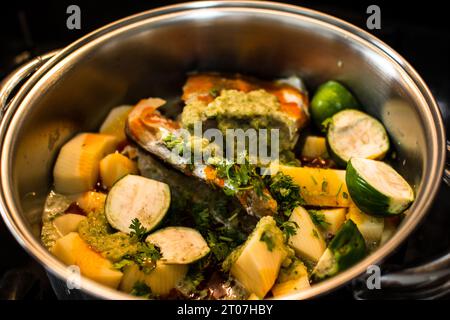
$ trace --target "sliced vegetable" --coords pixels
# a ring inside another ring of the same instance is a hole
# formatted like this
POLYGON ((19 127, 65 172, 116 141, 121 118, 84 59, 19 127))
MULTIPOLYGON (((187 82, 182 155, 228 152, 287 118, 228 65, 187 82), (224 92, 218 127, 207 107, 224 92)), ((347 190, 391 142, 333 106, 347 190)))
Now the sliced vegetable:
POLYGON ((99 131, 103 134, 107 134, 115 136, 119 140, 117 141, 122 141, 126 140, 125 129, 125 125, 128 115, 132 108, 132 106, 125 105, 123 106, 116 107, 111 110, 101 126, 99 131))
POLYGON ((150 289, 152 294, 160 296, 167 295, 185 276, 188 270, 188 266, 179 264, 166 264, 158 260, 155 267, 151 272, 147 274, 142 271, 137 264, 133 263, 124 268, 124 274, 120 286, 120 290, 131 293, 135 287, 137 283, 145 283, 150 289))
POLYGON ((162 254, 161 261, 170 264, 188 264, 198 260, 207 255, 211 251, 205 240, 199 232, 194 229, 185 227, 167 227, 149 235, 146 239, 146 241, 153 244, 159 248, 162 254))
POLYGON ((80 222, 86 219, 86 217, 82 215, 69 213, 57 217, 53 220, 53 224, 56 230, 61 237, 66 235, 70 233, 71 232, 75 232, 78 230, 78 226, 80 222))
POLYGON ((104 210, 106 198, 106 194, 98 192, 90 191, 86 192, 85 192, 76 198, 76 204, 85 212, 89 214, 89 213, 94 212, 103 212, 104 210))
POLYGON ((247 299, 248 300, 261 300, 261 298, 260 298, 256 295, 257 294, 251 293, 247 299))
POLYGON ((385 218, 384 221, 384 228, 381 237, 380 242, 380 246, 387 242, 390 238, 394 235, 397 228, 398 222, 391 218, 385 218))
POLYGON ((118 142, 115 137, 108 135, 86 133, 82 133, 69 140, 61 149, 56 161, 53 172, 55 189, 58 192, 67 194, 84 192, 92 189, 97 181, 99 169, 99 162, 106 154, 114 152, 118 142))
POLYGON ((159 295, 165 295, 169 294, 170 290, 176 287, 177 284, 185 277, 188 270, 188 265, 184 264, 168 264, 158 261, 154 270, 152 270, 149 274, 145 276, 144 280, 146 284, 150 287, 153 293, 159 295))
POLYGON ((303 208, 299 206, 293 210, 289 220, 295 223, 296 234, 289 237, 288 243, 295 251, 298 256, 317 262, 325 250, 326 248, 326 244, 319 230, 312 220, 308 212, 303 208))
POLYGON ((351 197, 360 210, 368 214, 382 216, 396 215, 401 213, 408 208, 414 199, 414 192, 408 183, 391 167, 385 163, 379 161, 360 158, 352 158, 348 164, 346 174, 346 180, 351 197))
POLYGON ((125 233, 130 233, 133 220, 138 219, 141 225, 148 231, 156 227, 164 217, 170 205, 170 190, 167 184, 135 175, 127 175, 118 181, 111 189, 107 197, 105 208, 105 214, 111 226, 125 233))
POLYGON ((125 156, 121 154, 117 153, 113 153, 106 156, 100 162, 100 178, 104 187, 109 189, 120 179, 125 176, 129 174, 137 174, 138 172, 136 163, 125 156))
POLYGON ((278 297, 284 295, 295 293, 302 290, 309 288, 310 286, 307 269, 303 263, 299 260, 295 260, 289 267, 281 269, 276 283, 271 290, 274 297, 278 297))
MULTIPOLYGON (((278 165, 278 170, 291 177, 294 183, 300 187, 300 193, 306 205, 332 207, 348 207, 351 203, 345 180, 345 176, 346 174, 344 170, 325 169, 306 167, 295 167, 280 165, 278 165)), ((271 172, 276 172, 276 168, 271 168, 271 172)))
POLYGON ((314 136, 307 136, 304 141, 302 150, 301 151, 301 155, 305 157, 314 158, 321 158, 326 159, 329 157, 327 149, 326 140, 324 137, 314 136))
POLYGON ((107 259, 103 257, 98 253, 92 250, 80 237, 78 233, 72 232, 57 240, 54 246, 50 250, 54 255, 64 263, 68 265, 77 265, 83 275, 104 285, 114 288, 118 287, 122 277, 122 272, 113 269, 112 263, 107 259))
POLYGON ((319 86, 311 101, 311 115, 317 127, 321 129, 324 128, 323 122, 338 112, 345 109, 354 109, 359 107, 359 104, 355 98, 350 92, 350 91, 337 81, 329 81, 319 86))
POLYGON ((333 239, 332 239, 324 253, 321 257, 313 271, 312 278, 316 281, 322 280, 350 267, 363 258, 366 254, 366 250, 365 241, 354 222, 352 220, 348 220, 341 228, 333 239))
POLYGON ((335 235, 340 228, 346 220, 347 208, 333 208, 331 209, 313 210, 309 210, 309 213, 315 215, 319 220, 321 228, 325 231, 327 235, 335 235))
POLYGON ((285 245, 282 231, 277 227, 274 219, 270 215, 260 219, 252 233, 243 245, 233 251, 225 261, 223 265, 224 270, 229 270, 232 276, 246 288, 248 292, 252 292, 257 296, 263 298, 272 287, 276 279, 282 263, 289 252, 285 245))
POLYGON ((389 139, 386 131, 383 125, 376 119, 360 111, 354 110, 344 110, 334 115, 330 121, 327 132, 327 141, 330 154, 335 162, 343 166, 346 164, 351 157, 358 157, 370 159, 382 159, 389 149, 389 139))
POLYGON ((379 243, 384 229, 384 219, 379 217, 370 216, 362 212, 354 205, 350 206, 347 218, 352 220, 356 225, 366 241, 367 248, 372 248, 376 247, 379 243))

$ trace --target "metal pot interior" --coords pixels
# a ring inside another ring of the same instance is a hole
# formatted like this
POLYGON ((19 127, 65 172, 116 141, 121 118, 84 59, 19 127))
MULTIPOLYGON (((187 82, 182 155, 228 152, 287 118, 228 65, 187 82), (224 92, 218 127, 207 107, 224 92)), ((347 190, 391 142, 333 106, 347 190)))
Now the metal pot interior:
MULTIPOLYGON (((428 204, 422 193, 432 187, 428 178, 437 175, 442 157, 438 150, 440 146, 439 130, 432 121, 440 117, 428 105, 414 79, 385 52, 375 45, 334 25, 342 22, 305 10, 292 13, 271 9, 219 7, 185 10, 164 14, 144 14, 118 26, 108 28, 67 48, 31 79, 32 85, 25 86, 12 108, 18 108, 14 113, 10 110, 11 121, 4 143, 2 155, 3 185, 7 184, 11 189, 4 189, 9 209, 16 212, 15 219, 22 220, 35 237, 35 241, 39 241, 40 217, 44 199, 52 184, 52 167, 60 146, 78 131, 95 131, 109 110, 120 104, 133 104, 141 98, 153 96, 175 101, 179 98, 186 73, 192 71, 209 71, 236 72, 264 78, 272 78, 297 74, 302 76, 311 94, 318 84, 329 79, 340 80, 352 89, 368 112, 382 121, 388 129, 396 155, 394 166, 413 185, 418 197, 403 224, 412 219, 418 219, 428 204)), ((346 280, 342 277, 341 281, 314 291, 314 295, 328 290, 346 280)), ((47 268, 53 269, 57 262, 48 257, 47 268)), ((391 251, 393 244, 384 251, 391 251)), ((355 271, 345 279, 356 275, 355 271)))

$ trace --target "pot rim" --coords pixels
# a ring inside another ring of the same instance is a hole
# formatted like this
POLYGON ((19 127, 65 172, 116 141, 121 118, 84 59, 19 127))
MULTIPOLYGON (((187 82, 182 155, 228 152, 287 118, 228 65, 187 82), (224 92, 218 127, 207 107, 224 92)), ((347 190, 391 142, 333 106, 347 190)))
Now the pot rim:
MULTIPOLYGON (((342 20, 317 11, 296 6, 272 2, 248 1, 197 1, 162 7, 140 13, 118 20, 92 32, 64 48, 42 67, 25 83, 11 102, 7 111, 1 121, 0 127, 1 147, 1 173, 9 172, 8 150, 10 150, 12 140, 8 129, 18 108, 37 82, 61 61, 97 40, 100 41, 103 36, 108 37, 124 28, 130 28, 136 23, 142 22, 155 18, 162 19, 167 15, 166 19, 170 19, 174 15, 200 9, 225 10, 235 9, 252 10, 262 9, 273 14, 286 15, 294 15, 301 19, 309 18, 327 24, 329 28, 351 34, 353 38, 365 45, 376 49, 388 57, 395 66, 401 69, 414 84, 418 97, 422 98, 425 111, 421 110, 427 118, 423 120, 433 124, 429 127, 436 129, 431 133, 431 142, 434 146, 434 155, 424 171, 427 177, 420 190, 422 196, 417 198, 411 209, 411 213, 416 219, 406 219, 399 227, 393 237, 377 250, 349 269, 308 289, 295 294, 284 296, 283 299, 306 299, 326 293, 337 288, 366 271, 367 267, 383 260, 396 249, 417 226, 426 214, 438 189, 445 163, 445 131, 439 108, 426 84, 408 62, 385 43, 365 31, 342 20)), ((17 212, 11 196, 11 181, 9 175, 2 174, 1 178, 0 210, 3 218, 10 231, 23 248, 43 265, 47 270, 60 279, 65 280, 70 279, 72 274, 65 265, 52 256, 32 234, 27 228, 26 224, 17 212)), ((82 276, 81 290, 97 298, 118 299, 131 299, 130 295, 121 292, 104 286, 82 276)))

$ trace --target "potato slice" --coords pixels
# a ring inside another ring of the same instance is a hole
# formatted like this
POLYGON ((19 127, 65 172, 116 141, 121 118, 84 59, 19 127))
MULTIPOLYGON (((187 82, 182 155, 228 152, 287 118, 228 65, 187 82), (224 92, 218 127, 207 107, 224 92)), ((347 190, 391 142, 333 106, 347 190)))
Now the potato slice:
POLYGON ((50 250, 56 257, 69 266, 72 265, 76 265, 80 268, 81 274, 108 287, 114 288, 118 287, 123 275, 122 272, 113 269, 112 263, 98 253, 92 250, 81 238, 78 233, 72 232, 57 240, 54 246, 50 250))
POLYGON ((100 178, 104 187, 110 189, 114 184, 118 180, 128 174, 137 174, 138 172, 136 163, 125 156, 119 153, 114 153, 106 156, 100 162, 100 178))
POLYGON ((98 179, 99 165, 100 160, 107 154, 114 152, 117 145, 118 141, 114 136, 89 133, 81 133, 70 140, 62 147, 59 154, 53 171, 55 190, 60 193, 67 194, 71 194, 84 192, 93 189, 98 179))
POLYGON ((77 232, 78 228, 78 226, 81 221, 86 219, 86 217, 82 215, 68 213, 63 215, 59 216, 53 220, 53 224, 56 230, 61 237, 62 237, 72 232, 77 232))
POLYGON ((298 256, 317 262, 325 250, 326 248, 326 243, 317 227, 312 220, 308 212, 300 206, 294 209, 289 220, 295 222, 297 225, 296 230, 296 234, 289 237, 288 243, 295 251, 298 256))

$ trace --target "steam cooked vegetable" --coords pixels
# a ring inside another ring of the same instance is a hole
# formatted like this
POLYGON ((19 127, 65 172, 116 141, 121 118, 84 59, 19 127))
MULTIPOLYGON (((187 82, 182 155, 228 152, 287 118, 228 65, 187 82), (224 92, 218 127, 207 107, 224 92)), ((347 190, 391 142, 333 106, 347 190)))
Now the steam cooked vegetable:
POLYGON ((275 298, 284 295, 292 294, 310 287, 309 278, 307 269, 303 263, 298 260, 294 260, 289 266, 280 270, 277 282, 273 287, 271 291, 275 298))
POLYGON ((312 158, 324 158, 324 159, 329 157, 328 154, 326 143, 326 139, 324 137, 312 136, 307 136, 304 141, 303 146, 301 153, 302 156, 312 158))
POLYGON ((126 140, 125 129, 125 125, 128 115, 132 108, 132 106, 119 106, 112 109, 107 116, 101 126, 99 132, 103 134, 107 134, 115 136, 119 140, 117 141, 122 141, 126 140))
POLYGON ((376 246, 380 242, 384 228, 384 219, 380 217, 371 216, 366 214, 362 212, 354 205, 350 206, 347 218, 354 222, 366 241, 367 247, 372 248, 376 246))
POLYGON ((414 199, 414 192, 407 182, 390 166, 380 161, 358 158, 352 158, 349 162, 346 173, 346 180, 351 197, 360 210, 368 214, 379 216, 397 215, 407 209, 414 199))
POLYGON ((107 286, 114 288, 118 287, 122 277, 122 272, 113 269, 113 265, 110 261, 91 249, 80 237, 78 233, 72 232, 57 240, 54 246, 50 250, 55 256, 67 265, 76 265, 79 267, 82 274, 89 278, 107 286))
POLYGON ((69 141, 62 147, 57 159, 53 172, 55 188, 57 192, 68 194, 74 193, 78 193, 91 190, 97 181, 99 169, 99 162, 106 154, 111 153, 115 150, 118 141, 115 137, 107 135, 88 133, 83 133, 76 136, 69 141))
POLYGON ((137 284, 143 283, 149 288, 152 295, 157 296, 169 294, 170 290, 176 287, 176 286, 185 276, 188 270, 188 266, 179 264, 166 264, 160 261, 157 261, 155 268, 146 274, 141 270, 137 264, 133 263, 125 267, 123 273, 123 277, 120 286, 121 290, 131 293, 137 284))
POLYGON ((161 260, 169 264, 188 264, 200 259, 209 253, 210 249, 205 240, 199 232, 192 228, 180 227, 167 227, 149 235, 146 240, 147 242, 151 243, 160 248, 162 256, 161 260))
POLYGON ((370 159, 382 159, 389 149, 389 141, 388 136, 384 127, 378 120, 360 111, 354 110, 345 110, 336 114, 330 119, 327 134, 327 138, 330 154, 337 163, 344 166, 351 157, 358 157, 370 159))
POLYGON ((326 232, 327 235, 335 235, 345 221, 346 219, 347 208, 331 208, 333 209, 310 210, 309 211, 314 223, 319 226, 322 230, 326 232))
POLYGON ((81 221, 86 219, 86 217, 82 215, 69 213, 57 217, 53 220, 53 224, 56 230, 59 234, 61 237, 66 235, 72 232, 76 232, 78 230, 78 226, 81 221))
POLYGON ((350 267, 363 258, 366 254, 366 248, 364 239, 354 222, 352 220, 348 220, 341 228, 329 244, 328 247, 320 258, 312 274, 312 278, 316 280, 321 280, 334 275, 350 267))
POLYGON ((169 188, 166 184, 139 176, 135 175, 127 175, 116 183, 110 191, 106 201, 105 212, 109 223, 115 228, 125 233, 129 233, 131 224, 134 219, 138 219, 145 229, 149 232, 160 223, 169 208, 170 202, 170 192, 169 188))
POLYGON ((276 279, 283 260, 287 257, 288 251, 284 243, 283 233, 276 225, 275 220, 271 217, 262 217, 259 221, 254 230, 245 243, 231 254, 224 263, 224 269, 229 270, 231 275, 245 287, 248 292, 252 292, 259 297, 264 297, 273 285, 276 279))
POLYGON ((296 234, 289 238, 289 244, 300 257, 317 262, 325 250, 326 244, 319 230, 312 220, 308 212, 304 208, 300 207, 295 208, 291 215, 290 220, 296 223, 296 234))
POLYGON ((343 85, 336 81, 328 81, 318 88, 311 101, 311 111, 312 117, 317 127, 321 129, 324 128, 324 122, 338 112, 345 109, 351 109, 358 108, 359 104, 352 94, 343 85))
POLYGON ((282 173, 291 177, 293 182, 300 188, 300 194, 306 205, 333 207, 348 207, 351 202, 345 180, 345 170, 325 169, 306 167, 295 167, 280 165, 278 167, 282 173))
POLYGON ((110 188, 121 178, 129 174, 137 174, 138 172, 136 163, 131 160, 123 155, 118 153, 114 153, 106 156, 100 162, 100 178, 104 187, 110 188))

